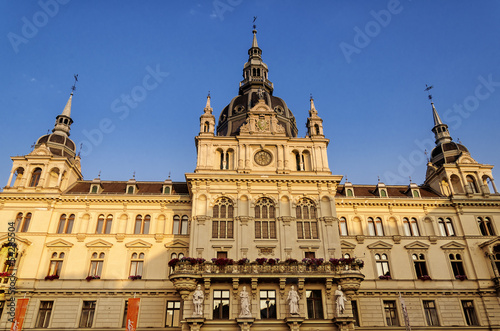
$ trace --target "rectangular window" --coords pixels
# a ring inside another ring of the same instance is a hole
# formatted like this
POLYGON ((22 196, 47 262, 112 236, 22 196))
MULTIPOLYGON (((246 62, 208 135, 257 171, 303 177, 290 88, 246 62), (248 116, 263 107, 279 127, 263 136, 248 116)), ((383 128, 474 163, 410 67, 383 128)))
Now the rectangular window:
POLYGON ((39 328, 48 328, 53 305, 53 301, 42 301, 41 300, 39 309, 36 323, 36 327, 39 328))
POLYGON ((297 221, 297 233, 298 239, 317 239, 319 238, 318 231, 318 226, 317 222, 313 221, 297 221))
POLYGON ((305 252, 305 256, 303 257, 310 259, 314 259, 315 257, 315 252, 305 252))
POLYGON ((83 301, 82 311, 79 324, 79 328, 91 328, 93 324, 93 322, 95 311, 96 305, 96 301, 83 301))
POLYGON ((176 327, 180 326, 180 312, 181 302, 179 301, 167 301, 166 320, 166 327, 176 327))
POLYGON ((261 319, 275 319, 277 318, 276 311, 276 292, 273 290, 261 290, 260 293, 260 311, 261 319))
POLYGON ((385 314, 386 321, 386 325, 389 326, 399 326, 399 325, 396 302, 394 301, 383 301, 385 314))
POLYGON ((214 306, 213 315, 213 319, 229 319, 229 303, 230 291, 228 290, 214 290, 213 295, 213 308, 214 306))
POLYGON ((423 303, 424 310, 427 323, 428 326, 439 326, 438 314, 437 313, 435 302, 431 300, 424 300, 423 303))
POLYGON ((128 300, 125 300, 125 304, 122 323, 122 328, 125 328, 127 323, 128 306, 128 300))
POLYGON ((221 258, 227 259, 228 255, 229 254, 225 251, 218 251, 217 254, 217 258, 219 259, 223 259, 221 258))
POLYGON ((232 239, 233 237, 233 221, 226 221, 220 220, 222 221, 213 221, 212 224, 212 238, 217 239, 217 238, 222 239, 227 238, 232 239))
POLYGON ((354 320, 354 325, 359 327, 360 326, 359 319, 359 314, 358 310, 357 301, 355 300, 351 300, 352 311, 354 320))
POLYGON ((276 222, 274 221, 256 221, 254 222, 255 226, 255 238, 258 239, 276 239, 276 222))
POLYGON ((323 318, 322 295, 321 290, 306 290, 307 304, 307 315, 309 319, 323 319, 323 318))
POLYGON ((466 324, 469 326, 479 325, 475 311, 473 301, 471 300, 462 300, 462 304, 463 310, 465 316, 466 324))

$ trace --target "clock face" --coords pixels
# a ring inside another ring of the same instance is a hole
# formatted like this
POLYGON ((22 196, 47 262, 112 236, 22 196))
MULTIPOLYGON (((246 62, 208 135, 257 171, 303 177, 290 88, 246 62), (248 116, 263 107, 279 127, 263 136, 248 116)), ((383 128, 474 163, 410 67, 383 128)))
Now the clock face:
POLYGON ((266 151, 262 150, 255 154, 254 159, 257 164, 262 166, 266 166, 270 164, 272 160, 272 157, 270 153, 266 151))

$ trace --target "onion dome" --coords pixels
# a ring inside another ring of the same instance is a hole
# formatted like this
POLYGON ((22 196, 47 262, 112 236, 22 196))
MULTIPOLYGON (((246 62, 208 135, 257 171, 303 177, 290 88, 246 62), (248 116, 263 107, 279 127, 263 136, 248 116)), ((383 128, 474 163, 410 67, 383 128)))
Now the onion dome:
POLYGON ((240 83, 239 92, 238 96, 234 97, 228 105, 223 110, 220 115, 217 128, 217 136, 234 136, 239 135, 241 126, 244 125, 248 116, 248 111, 256 105, 261 99, 276 113, 279 124, 285 128, 286 137, 296 137, 298 132, 294 115, 288 107, 283 99, 272 95, 274 87, 272 82, 268 80, 268 68, 261 58, 262 51, 258 46, 256 35, 257 32, 254 26, 252 47, 248 50, 249 58, 243 69, 243 79, 240 83))

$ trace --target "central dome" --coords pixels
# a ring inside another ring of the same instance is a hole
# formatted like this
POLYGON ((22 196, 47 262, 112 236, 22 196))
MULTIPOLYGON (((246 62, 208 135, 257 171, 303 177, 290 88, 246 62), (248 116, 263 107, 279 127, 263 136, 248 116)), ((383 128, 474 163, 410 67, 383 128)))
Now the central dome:
POLYGON ((257 31, 254 28, 252 46, 248 51, 249 58, 243 68, 243 79, 240 83, 239 91, 239 95, 233 98, 229 104, 224 108, 220 115, 217 127, 217 136, 235 136, 239 135, 241 126, 245 124, 247 119, 249 110, 253 108, 259 101, 259 93, 266 104, 271 109, 275 112, 279 123, 285 130, 286 137, 296 137, 298 132, 296 124, 295 118, 283 99, 273 96, 273 85, 268 78, 268 67, 262 60, 261 56, 262 52, 258 45, 256 35, 257 31))

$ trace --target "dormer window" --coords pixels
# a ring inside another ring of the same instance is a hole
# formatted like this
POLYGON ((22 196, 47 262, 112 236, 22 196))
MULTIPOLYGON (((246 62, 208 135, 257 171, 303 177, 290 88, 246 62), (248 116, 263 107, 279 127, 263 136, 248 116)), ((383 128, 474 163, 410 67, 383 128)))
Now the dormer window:
POLYGON ((136 190, 136 186, 134 185, 128 185, 127 188, 127 194, 135 194, 136 190))
POLYGON ((169 186, 164 186, 163 191, 164 194, 171 194, 171 187, 169 186))
POLYGON ((347 189, 346 191, 346 195, 349 197, 353 197, 354 196, 353 191, 352 189, 347 189))
POLYGON ((380 190, 380 197, 387 197, 387 193, 385 189, 381 189, 383 190, 380 190))

